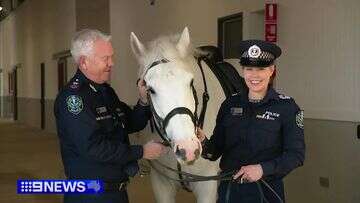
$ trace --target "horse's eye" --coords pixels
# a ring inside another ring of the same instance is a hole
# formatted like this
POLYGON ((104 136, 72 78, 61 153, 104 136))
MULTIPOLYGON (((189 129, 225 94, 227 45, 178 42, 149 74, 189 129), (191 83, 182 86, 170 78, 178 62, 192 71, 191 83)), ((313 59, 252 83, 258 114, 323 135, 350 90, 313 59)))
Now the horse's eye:
POLYGON ((151 94, 155 94, 155 91, 151 88, 148 89, 148 90, 151 94))

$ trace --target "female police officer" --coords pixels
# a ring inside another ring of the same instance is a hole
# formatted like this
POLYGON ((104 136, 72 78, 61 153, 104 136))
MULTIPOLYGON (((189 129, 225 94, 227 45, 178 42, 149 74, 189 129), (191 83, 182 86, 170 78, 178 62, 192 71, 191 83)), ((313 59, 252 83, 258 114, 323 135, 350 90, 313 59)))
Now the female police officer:
POLYGON ((224 101, 220 108, 212 138, 208 140, 202 131, 198 130, 198 136, 203 142, 203 157, 213 161, 221 156, 220 167, 223 173, 235 170, 233 179, 238 181, 221 181, 218 190, 218 202, 238 202, 245 203, 268 202, 272 203, 284 201, 284 191, 282 178, 294 169, 302 165, 304 160, 305 148, 303 132, 303 113, 292 98, 278 93, 272 87, 272 79, 275 69, 274 60, 281 55, 281 50, 277 45, 260 40, 247 40, 240 43, 240 64, 242 65, 243 75, 248 88, 248 92, 236 94, 224 101))

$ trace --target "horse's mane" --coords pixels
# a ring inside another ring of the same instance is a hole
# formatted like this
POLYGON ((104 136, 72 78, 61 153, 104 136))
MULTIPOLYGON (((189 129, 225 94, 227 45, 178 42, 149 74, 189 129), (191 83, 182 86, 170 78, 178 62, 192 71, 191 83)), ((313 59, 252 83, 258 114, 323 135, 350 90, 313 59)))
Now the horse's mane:
POLYGON ((191 44, 187 48, 185 57, 181 55, 176 47, 180 37, 179 33, 175 35, 161 36, 150 42, 148 44, 145 55, 143 57, 144 66, 140 70, 139 74, 142 78, 143 75, 152 63, 159 60, 164 59, 171 61, 181 61, 185 64, 182 67, 190 68, 194 66, 194 55, 198 55, 196 51, 191 44))

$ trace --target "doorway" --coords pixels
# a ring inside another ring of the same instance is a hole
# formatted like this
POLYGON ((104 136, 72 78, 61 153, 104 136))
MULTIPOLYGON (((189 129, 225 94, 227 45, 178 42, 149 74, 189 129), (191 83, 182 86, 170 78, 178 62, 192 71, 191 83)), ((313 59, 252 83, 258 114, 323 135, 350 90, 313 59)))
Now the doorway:
POLYGON ((237 13, 239 14, 236 14, 224 17, 218 19, 218 47, 221 49, 224 59, 233 58, 239 58, 239 54, 237 49, 237 45, 243 40, 243 14, 241 13, 237 13))
POLYGON ((41 71, 40 80, 40 88, 41 92, 40 103, 41 108, 40 106, 41 112, 40 111, 41 118, 41 129, 44 130, 45 128, 45 112, 46 114, 45 109, 45 63, 41 63, 40 66, 40 73, 41 71))
POLYGON ((60 92, 61 89, 66 85, 67 81, 67 61, 66 57, 62 58, 59 58, 58 61, 58 91, 60 92))
POLYGON ((18 119, 18 107, 17 90, 17 67, 15 66, 13 70, 8 74, 9 88, 9 94, 11 98, 12 102, 12 116, 14 121, 17 121, 18 119))

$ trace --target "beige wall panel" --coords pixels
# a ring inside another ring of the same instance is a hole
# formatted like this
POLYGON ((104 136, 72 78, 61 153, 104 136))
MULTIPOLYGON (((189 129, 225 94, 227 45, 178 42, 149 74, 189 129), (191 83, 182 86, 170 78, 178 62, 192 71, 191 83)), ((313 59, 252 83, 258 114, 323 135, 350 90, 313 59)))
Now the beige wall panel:
POLYGON ((356 171, 360 171, 360 157, 358 152, 360 147, 360 142, 356 135, 356 130, 358 123, 335 121, 330 121, 311 119, 305 119, 305 135, 307 148, 305 166, 296 170, 291 175, 286 178, 287 192, 289 202, 296 203, 308 202, 311 203, 338 203, 342 202, 347 203, 353 203, 360 202, 360 194, 358 190, 360 183, 360 177, 356 171), (324 177, 329 179, 329 188, 321 187, 319 181, 319 177, 324 177))
POLYGON ((18 98, 18 122, 23 123, 29 126, 36 128, 40 128, 41 124, 40 115, 41 110, 40 109, 40 101, 39 99, 27 98, 20 98, 22 97, 18 98))
POLYGON ((91 28, 100 30, 106 33, 110 33, 109 8, 109 0, 76 0, 76 29, 79 30, 86 28, 91 28))
POLYGON ((356 0, 339 1, 333 0, 295 1, 297 0, 279 0, 279 20, 278 27, 279 31, 278 35, 279 41, 284 53, 279 62, 278 87, 288 94, 295 97, 297 101, 305 110, 305 116, 309 118, 313 118, 350 121, 360 121, 360 93, 359 89, 360 85, 360 28, 359 24, 360 20, 360 1, 356 0))

